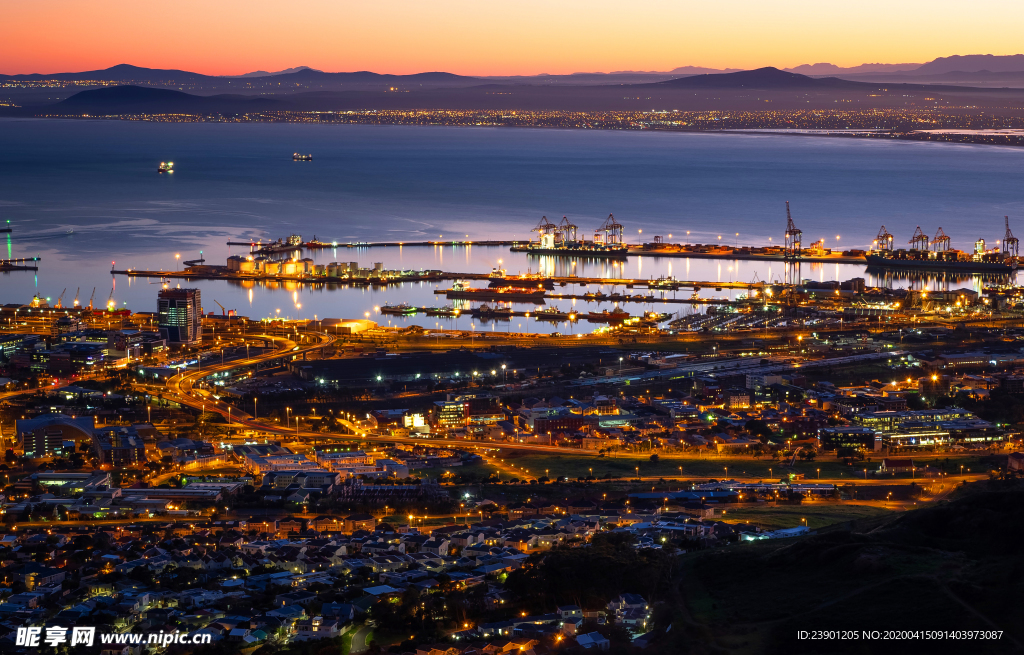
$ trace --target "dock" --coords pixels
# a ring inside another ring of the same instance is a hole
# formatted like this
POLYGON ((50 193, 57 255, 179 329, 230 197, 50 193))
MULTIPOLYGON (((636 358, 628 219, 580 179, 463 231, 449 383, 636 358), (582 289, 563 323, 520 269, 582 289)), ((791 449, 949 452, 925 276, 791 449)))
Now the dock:
MULTIPOLYGON (((679 280, 670 277, 642 279, 560 276, 519 276, 513 275, 497 276, 487 273, 476 273, 433 271, 385 277, 350 278, 319 275, 265 275, 232 271, 225 267, 203 266, 194 271, 144 271, 135 269, 111 270, 111 274, 135 277, 170 278, 197 280, 270 281, 354 286, 389 285, 407 282, 436 281, 481 281, 503 286, 515 286, 534 287, 542 285, 550 289, 572 285, 591 286, 621 286, 627 288, 645 288, 657 291, 674 291, 682 289, 697 291, 703 289, 756 291, 772 285, 763 282, 717 281, 697 281, 679 280)), ((583 297, 588 300, 597 298, 583 297)))
POLYGON ((706 259, 720 259, 799 263, 829 263, 863 265, 867 263, 866 256, 862 254, 847 254, 823 252, 819 253, 813 250, 805 250, 797 255, 787 255, 782 247, 757 248, 722 246, 692 246, 676 244, 648 243, 638 246, 629 246, 629 255, 641 256, 706 259))
POLYGON ((306 242, 298 244, 279 244, 275 242, 241 242, 229 241, 226 245, 247 247, 255 254, 271 254, 302 250, 345 249, 363 249, 397 247, 474 246, 472 245, 493 247, 498 246, 514 246, 522 242, 514 240, 433 240, 431 241, 401 241, 379 242, 349 242, 345 243, 333 242, 306 242))
POLYGON ((32 257, 28 258, 20 258, 0 260, 0 272, 17 271, 37 271, 39 267, 34 264, 42 259, 38 257, 32 257))

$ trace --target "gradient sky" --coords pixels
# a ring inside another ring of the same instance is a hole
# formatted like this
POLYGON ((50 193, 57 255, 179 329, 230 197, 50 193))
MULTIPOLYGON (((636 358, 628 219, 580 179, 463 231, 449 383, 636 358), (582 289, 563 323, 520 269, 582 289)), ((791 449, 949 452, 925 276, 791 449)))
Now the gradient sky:
POLYGON ((121 63, 157 68, 177 68, 209 74, 235 74, 305 65, 328 71, 370 70, 397 74, 440 70, 463 74, 492 75, 628 70, 668 70, 684 64, 720 68, 788 67, 824 61, 847 67, 870 62, 922 62, 953 54, 1014 54, 1023 51, 1024 3, 1014 0, 814 0, 735 0, 731 2, 574 0, 521 0, 514 2, 447 0, 167 0, 0 0, 0 72, 11 74, 93 70, 121 63))

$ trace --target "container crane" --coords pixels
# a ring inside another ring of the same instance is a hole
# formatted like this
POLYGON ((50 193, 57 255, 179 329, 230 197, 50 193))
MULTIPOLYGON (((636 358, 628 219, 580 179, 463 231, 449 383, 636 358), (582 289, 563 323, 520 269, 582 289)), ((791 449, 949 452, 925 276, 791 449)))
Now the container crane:
POLYGON ((1012 233, 1008 221, 1008 216, 1005 216, 1005 233, 1002 245, 1002 253, 1007 256, 1018 257, 1019 241, 1012 233))
POLYGON ((567 216, 563 216, 562 220, 558 227, 558 230, 561 234, 562 243, 575 243, 577 240, 577 226, 568 220, 567 216))
POLYGON ((802 231, 798 229, 792 219, 790 209, 790 203, 786 200, 787 228, 785 234, 785 251, 784 256, 788 259, 795 259, 799 257, 802 249, 802 231))
POLYGON ((951 240, 949 236, 946 235, 941 227, 939 227, 935 236, 932 242, 933 249, 937 252, 942 252, 949 251, 951 246, 950 245, 951 240))
POLYGON ((927 250, 930 242, 929 238, 923 232, 918 225, 911 239, 908 243, 912 246, 913 249, 920 250, 927 250))
POLYGON ((618 223, 613 214, 609 214, 608 218, 604 222, 595 232, 595 242, 599 235, 603 235, 602 243, 609 244, 619 244, 623 243, 623 232, 624 226, 618 223))
POLYGON ((884 225, 882 225, 874 242, 875 248, 877 250, 891 251, 894 238, 892 234, 888 233, 884 225))

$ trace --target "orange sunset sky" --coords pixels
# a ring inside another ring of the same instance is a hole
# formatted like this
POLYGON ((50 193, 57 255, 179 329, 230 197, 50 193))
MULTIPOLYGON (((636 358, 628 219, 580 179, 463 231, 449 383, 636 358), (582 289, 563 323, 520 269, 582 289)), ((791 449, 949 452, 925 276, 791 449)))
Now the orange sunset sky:
POLYGON ((829 62, 846 67, 868 62, 920 62, 953 54, 1013 54, 1024 51, 1024 2, 1004 0, 945 1, 895 0, 821 1, 789 0, 736 0, 732 2, 569 0, 522 0, 512 3, 453 0, 276 0, 172 0, 168 2, 109 0, 1 0, 0 5, 0 72, 8 74, 93 70, 121 63, 158 68, 177 68, 209 74, 239 74, 259 69, 271 71, 301 65, 332 71, 370 70, 397 74, 441 70, 473 76, 627 70, 667 70, 686 65, 720 68, 788 67, 806 63, 829 62))

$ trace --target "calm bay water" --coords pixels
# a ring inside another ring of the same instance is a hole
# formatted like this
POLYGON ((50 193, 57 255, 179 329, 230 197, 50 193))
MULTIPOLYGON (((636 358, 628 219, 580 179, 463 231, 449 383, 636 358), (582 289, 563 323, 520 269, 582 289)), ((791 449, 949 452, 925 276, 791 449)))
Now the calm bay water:
MULTIPOLYGON (((628 240, 672 234, 675 240, 753 244, 779 243, 785 228, 785 200, 789 200, 806 244, 821 237, 831 246, 866 248, 883 223, 902 244, 919 224, 931 236, 941 225, 957 247, 969 249, 978 237, 993 243, 1002 237, 1004 214, 1024 237, 1024 150, 983 146, 784 136, 470 128, 277 124, 169 124, 113 121, 0 120, 0 220, 10 220, 15 232, 5 243, 5 257, 42 256, 39 273, 18 272, 0 275, 0 302, 27 302, 35 292, 55 300, 65 287, 67 305, 78 288, 83 305, 95 286, 97 305, 109 296, 135 310, 154 310, 157 284, 109 275, 112 261, 120 268, 174 269, 176 254, 217 264, 246 249, 225 246, 226 240, 274 239, 294 233, 329 241, 525 238, 543 214, 557 223, 566 214, 588 235, 612 212, 625 226, 628 240), (174 175, 157 175, 156 164, 168 160, 175 162, 174 175), (292 162, 295 151, 314 153, 313 162, 292 162)), ((242 286, 201 281, 205 310, 218 310, 213 299, 248 316, 353 317, 389 301, 443 306, 432 285, 418 284, 383 290, 242 286)), ((312 256, 319 264, 334 261, 382 262, 386 268, 440 268, 457 271, 487 271, 501 260, 508 271, 555 270, 560 262, 531 260, 498 247, 322 250, 312 256)), ((628 276, 674 275, 679 278, 709 280, 781 279, 782 264, 631 257, 622 270, 628 276)), ((822 281, 865 275, 859 266, 803 265, 800 276, 822 281)), ((608 263, 577 266, 580 275, 619 274, 608 263)))

